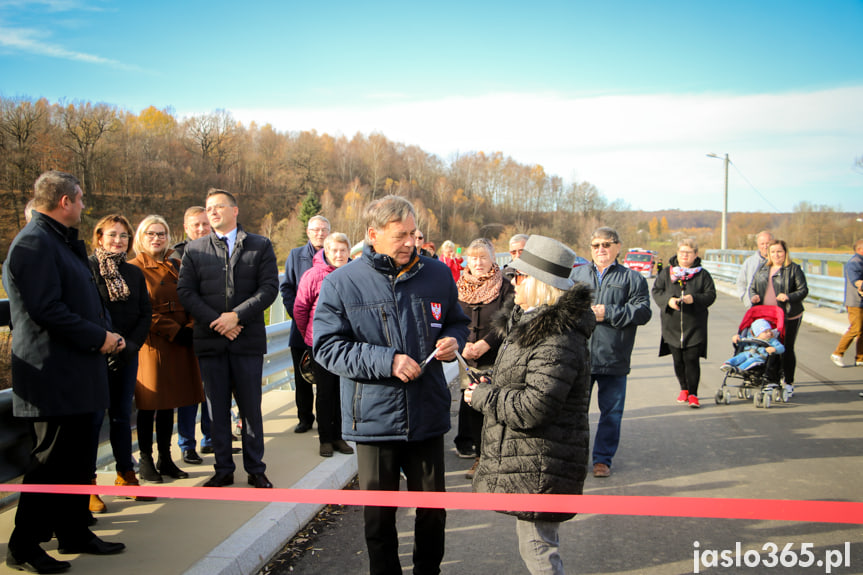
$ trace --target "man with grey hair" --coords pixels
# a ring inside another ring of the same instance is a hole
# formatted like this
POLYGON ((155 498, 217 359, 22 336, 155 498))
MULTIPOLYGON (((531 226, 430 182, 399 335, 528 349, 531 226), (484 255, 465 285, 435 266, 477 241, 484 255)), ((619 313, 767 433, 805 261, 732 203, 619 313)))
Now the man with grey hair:
POLYGON ((509 252, 512 260, 518 259, 523 251, 529 236, 525 234, 515 234, 510 238, 509 243, 509 252))
MULTIPOLYGON (((297 294, 297 289, 304 273, 312 268, 314 255, 323 248, 324 242, 331 229, 328 219, 321 215, 315 215, 308 220, 306 232, 308 239, 307 244, 291 250, 285 264, 285 276, 280 288, 281 295, 286 312, 293 317, 293 309, 297 294)), ((300 367, 303 356, 309 350, 295 324, 292 322, 289 341, 294 369, 295 399, 299 423, 294 428, 295 433, 304 433, 312 428, 314 421, 313 407, 314 403, 314 390, 312 385, 301 376, 300 367)))
POLYGON ((767 261, 769 252, 769 245, 774 239, 774 235, 769 231, 765 230, 758 233, 756 237, 757 247, 757 251, 746 259, 743 263, 739 271, 736 283, 736 292, 737 296, 743 303, 747 310, 753 305, 750 299, 749 291, 754 277, 759 268, 767 261))
POLYGON ((570 276, 572 280, 586 284, 594 290, 593 311, 596 317, 596 326, 589 340, 592 383, 596 381, 597 395, 600 415, 593 447, 593 472, 595 477, 609 477, 613 458, 619 445, 622 417, 625 401, 627 378, 637 327, 646 324, 652 316, 648 286, 642 275, 616 262, 620 249, 620 238, 615 229, 601 226, 592 233, 590 246, 594 263, 574 268, 570 276))
MULTIPOLYGON (((410 491, 445 491, 443 435, 450 429, 450 395, 441 362, 454 360, 456 352, 465 345, 470 319, 463 313, 449 268, 440 261, 418 255, 415 245, 415 209, 405 198, 389 195, 369 203, 363 214, 366 234, 362 255, 350 264, 337 268, 323 280, 313 322, 314 358, 324 369, 341 376, 342 438, 357 441, 358 485, 365 490, 399 490, 400 471, 404 471, 410 491)), ((401 573, 395 507, 364 507, 365 531, 371 573, 401 573)), ((416 509, 413 572, 419 574, 439 573, 444 551, 445 509, 416 509)))

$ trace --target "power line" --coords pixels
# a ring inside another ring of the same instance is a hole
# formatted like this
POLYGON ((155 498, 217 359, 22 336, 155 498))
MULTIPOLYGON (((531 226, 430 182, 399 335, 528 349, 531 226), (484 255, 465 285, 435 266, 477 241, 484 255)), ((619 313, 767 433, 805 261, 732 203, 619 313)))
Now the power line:
POLYGON ((755 192, 758 196, 766 202, 769 206, 773 208, 776 213, 782 213, 782 211, 769 201, 748 179, 739 169, 734 162, 729 160, 729 163, 732 164, 737 172, 744 180, 755 192))

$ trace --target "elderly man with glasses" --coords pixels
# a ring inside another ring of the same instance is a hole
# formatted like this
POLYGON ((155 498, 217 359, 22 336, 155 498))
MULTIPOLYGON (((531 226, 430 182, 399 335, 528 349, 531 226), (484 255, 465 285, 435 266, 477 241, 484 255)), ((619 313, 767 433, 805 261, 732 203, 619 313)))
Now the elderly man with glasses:
MULTIPOLYGON (((293 317, 294 313, 293 309, 300 280, 305 272, 312 268, 314 255, 323 248, 325 240, 331 229, 329 220, 321 215, 315 215, 308 220, 306 233, 309 241, 304 245, 291 250, 285 264, 285 276, 280 288, 282 299, 287 313, 293 317)), ((300 367, 303 356, 309 349, 295 324, 292 324, 289 339, 295 375, 295 398, 299 422, 294 429, 294 433, 305 433, 312 428, 314 421, 313 407, 314 403, 314 390, 312 385, 300 375, 300 367)))
POLYGON ((609 227, 600 227, 593 232, 590 245, 593 263, 574 268, 570 276, 572 280, 586 284, 594 290, 594 304, 592 308, 596 317, 596 326, 589 342, 591 362, 591 380, 596 383, 600 416, 593 448, 593 472, 595 477, 609 477, 613 458, 619 445, 622 415, 625 401, 627 377, 630 370, 630 360, 638 326, 646 324, 652 316, 648 286, 641 274, 625 267, 616 261, 620 251, 620 239, 616 231, 609 227))

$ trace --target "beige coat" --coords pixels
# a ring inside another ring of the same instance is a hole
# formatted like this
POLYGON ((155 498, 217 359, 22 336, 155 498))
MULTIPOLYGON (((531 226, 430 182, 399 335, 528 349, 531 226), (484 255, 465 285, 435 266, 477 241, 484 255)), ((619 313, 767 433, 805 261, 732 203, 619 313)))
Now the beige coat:
POLYGON ((149 334, 139 353, 139 364, 135 394, 137 409, 150 410, 170 409, 200 403, 204 398, 199 366, 192 347, 175 343, 174 338, 183 326, 191 327, 193 320, 180 303, 177 293, 178 265, 167 257, 171 253, 169 249, 164 261, 158 261, 147 254, 141 253, 129 262, 143 270, 153 310, 149 334))

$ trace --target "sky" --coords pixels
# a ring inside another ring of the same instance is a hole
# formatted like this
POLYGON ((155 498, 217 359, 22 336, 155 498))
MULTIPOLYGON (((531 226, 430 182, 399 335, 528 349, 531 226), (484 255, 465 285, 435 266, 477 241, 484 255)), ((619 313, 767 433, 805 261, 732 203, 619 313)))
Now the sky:
POLYGON ((314 130, 336 136, 378 132, 393 141, 416 145, 447 160, 459 153, 500 151, 523 164, 538 164, 568 182, 589 181, 611 201, 623 200, 633 209, 722 210, 726 153, 729 158, 728 211, 787 212, 802 202, 863 213, 863 169, 854 165, 863 155, 863 0, 733 0, 722 2, 662 1, 558 1, 318 2, 279 1, 267 2, 87 0, 0 0, 0 92, 3 96, 105 102, 136 113, 149 106, 172 109, 179 118, 225 108, 246 125, 253 121, 285 131, 314 130))

